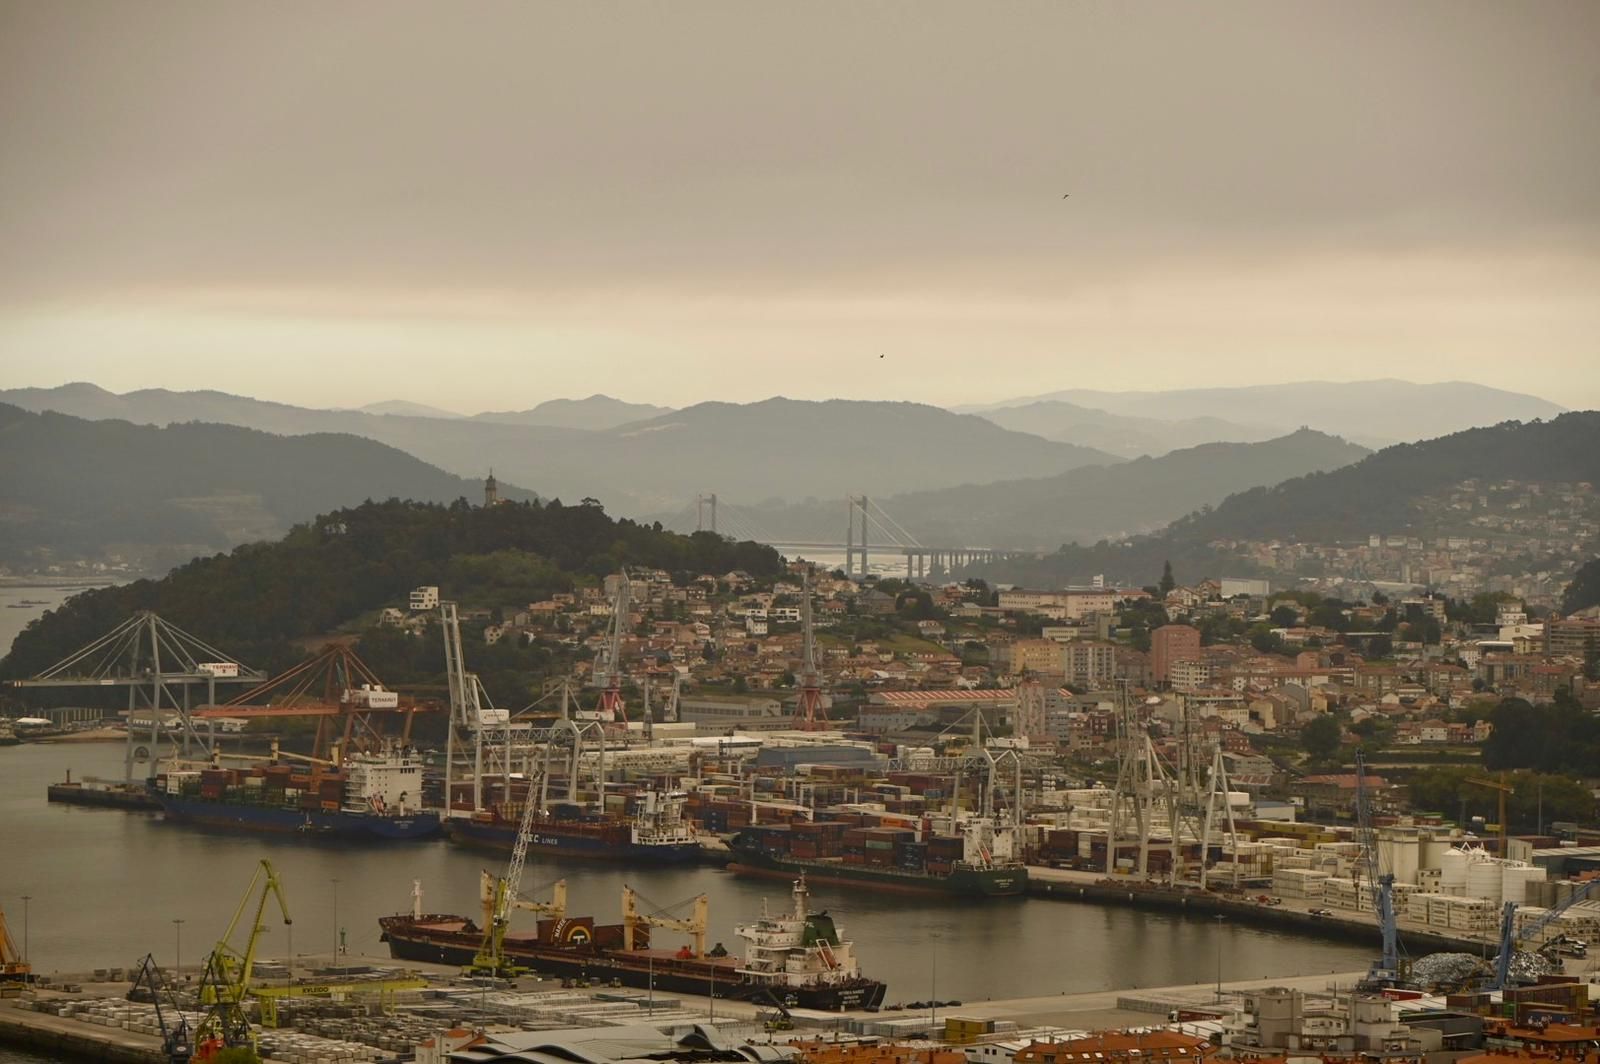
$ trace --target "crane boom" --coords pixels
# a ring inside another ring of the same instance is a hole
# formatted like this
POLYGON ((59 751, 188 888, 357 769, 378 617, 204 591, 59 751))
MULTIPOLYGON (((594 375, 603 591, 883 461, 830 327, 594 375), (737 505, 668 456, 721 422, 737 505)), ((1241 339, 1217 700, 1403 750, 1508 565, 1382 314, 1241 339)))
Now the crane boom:
POLYGON ((1493 978, 1487 989, 1492 990, 1504 990, 1509 980, 1511 963, 1518 943, 1534 938, 1575 904, 1588 898, 1600 885, 1600 878, 1586 882, 1564 901, 1551 908, 1520 931, 1515 931, 1515 914, 1518 907, 1516 902, 1505 902, 1503 909, 1499 956, 1497 957, 1493 978))
MULTIPOLYGON (((507 969, 502 946, 509 923, 509 913, 517 899, 537 807, 531 784, 525 798, 523 811, 506 874, 495 881, 489 901, 489 913, 480 947, 471 967, 474 972, 504 973, 507 969)), ((558 885, 557 903, 565 908, 565 881, 558 885)))
POLYGON ((1370 797, 1367 791, 1364 754, 1358 749, 1355 757, 1358 834, 1362 849, 1362 859, 1381 935, 1381 955, 1369 971, 1366 981, 1375 986, 1393 985, 1400 977, 1397 918, 1393 903, 1393 887, 1395 879, 1393 873, 1381 873, 1375 829, 1373 823, 1370 797))

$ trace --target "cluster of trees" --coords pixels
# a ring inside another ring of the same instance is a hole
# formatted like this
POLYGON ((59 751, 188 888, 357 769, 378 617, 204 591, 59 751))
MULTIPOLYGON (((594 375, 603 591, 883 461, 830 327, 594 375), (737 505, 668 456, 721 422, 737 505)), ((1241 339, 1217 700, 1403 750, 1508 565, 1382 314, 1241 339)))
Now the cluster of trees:
MULTIPOLYGON (((1505 782, 1514 789, 1507 796, 1507 818, 1511 831, 1533 831, 1559 820, 1590 822, 1595 818, 1596 808, 1594 797, 1586 786, 1570 776, 1529 771, 1519 771, 1506 775, 1505 782)), ((1413 808, 1455 817, 1482 816, 1487 822, 1497 822, 1499 795, 1495 790, 1474 784, 1470 780, 1483 777, 1477 768, 1448 766, 1421 770, 1408 783, 1409 797, 1413 808)))
POLYGON ((0 679, 33 675, 97 638, 137 610, 150 610, 250 664, 273 670, 300 660, 300 651, 291 641, 330 632, 382 606, 397 604, 415 585, 438 584, 446 596, 493 595, 507 604, 524 603, 578 583, 592 583, 628 564, 699 573, 742 569, 758 579, 771 579, 781 571, 781 557, 771 548, 750 542, 737 543, 708 532, 681 535, 607 516, 598 504, 563 505, 560 501, 509 502, 487 509, 462 502, 446 505, 389 500, 335 511, 295 527, 281 542, 249 544, 228 553, 195 560, 162 578, 86 592, 29 625, 0 666, 0 679))
POLYGON ((1600 604, 1600 558, 1594 558, 1580 567, 1564 592, 1561 609, 1564 615, 1595 606, 1600 604))
POLYGON ((1600 717, 1588 712, 1565 692, 1559 692, 1554 702, 1535 705, 1519 698, 1505 698, 1488 715, 1494 731, 1483 747, 1483 762, 1488 769, 1531 769, 1543 772, 1560 772, 1588 776, 1600 771, 1600 717))

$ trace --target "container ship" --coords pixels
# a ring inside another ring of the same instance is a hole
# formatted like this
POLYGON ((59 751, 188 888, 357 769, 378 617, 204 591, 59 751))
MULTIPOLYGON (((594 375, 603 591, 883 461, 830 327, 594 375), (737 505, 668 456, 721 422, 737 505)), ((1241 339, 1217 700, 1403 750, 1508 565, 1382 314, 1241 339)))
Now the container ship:
POLYGON ((304 773, 299 767, 271 763, 247 769, 210 768, 168 771, 157 776, 151 791, 168 820, 211 827, 345 839, 400 840, 427 839, 440 835, 442 824, 437 812, 420 809, 422 762, 409 750, 390 745, 379 753, 349 755, 337 768, 314 763, 304 773))
POLYGON ((1021 896, 1027 888, 1027 867, 1016 856, 1014 828, 989 817, 972 817, 961 822, 957 834, 935 834, 930 829, 892 826, 852 827, 844 821, 815 821, 745 827, 729 838, 730 871, 743 875, 792 877, 801 873, 813 881, 877 890, 973 897, 1021 896))
MULTIPOLYGON (((887 984, 862 976, 852 945, 829 914, 810 911, 808 891, 803 878, 793 885, 791 910, 735 928, 747 947, 743 961, 731 955, 719 944, 708 953, 704 948, 704 902, 698 910, 699 921, 668 921, 672 926, 687 929, 695 936, 695 946, 672 950, 650 948, 650 920, 633 914, 625 892, 623 924, 597 926, 591 917, 570 917, 560 908, 539 921, 536 932, 507 932, 501 948, 509 959, 542 975, 734 999, 775 1002, 790 1007, 831 1011, 878 1007, 883 1001, 887 984)), ((394 959, 465 966, 471 963, 483 944, 483 930, 466 916, 422 914, 417 893, 412 914, 379 918, 383 936, 394 959)))
MULTIPOLYGON (((562 855, 657 864, 680 864, 700 860, 701 850, 692 824, 684 816, 685 793, 649 789, 632 796, 632 813, 595 812, 573 803, 555 803, 535 814, 528 843, 530 850, 562 855)), ((521 822, 521 810, 508 804, 483 813, 452 817, 445 826, 450 838, 458 843, 510 853, 516 840, 521 822)))

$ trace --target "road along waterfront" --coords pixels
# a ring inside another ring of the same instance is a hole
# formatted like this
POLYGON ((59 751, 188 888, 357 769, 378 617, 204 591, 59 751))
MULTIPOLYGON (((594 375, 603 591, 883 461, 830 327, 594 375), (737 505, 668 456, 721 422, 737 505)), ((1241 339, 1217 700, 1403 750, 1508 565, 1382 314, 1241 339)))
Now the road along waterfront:
MULTIPOLYGON (((421 879, 428 911, 477 915, 478 870, 502 859, 462 850, 443 842, 356 846, 198 830, 165 823, 159 815, 48 804, 45 787, 66 775, 120 776, 123 750, 119 744, 27 745, 0 749, 0 899, 15 930, 22 930, 22 895, 29 895, 28 936, 35 970, 47 974, 129 964, 148 951, 169 964, 181 945, 185 966, 195 963, 222 933, 261 856, 272 859, 286 885, 293 926, 286 929, 271 919, 263 949, 271 955, 329 953, 339 938, 350 953, 382 954, 377 917, 410 909, 411 881, 421 879)), ((865 974, 889 983, 889 1001, 956 999, 966 1001, 1209 982, 1221 964, 1224 979, 1311 975, 1365 968, 1376 944, 1344 944, 1202 917, 1028 899, 1002 899, 982 904, 933 898, 916 899, 816 885, 813 903, 834 913, 855 943, 865 974)), ((778 909, 788 903, 784 884, 739 878, 705 867, 633 869, 531 856, 522 893, 537 898, 559 877, 569 881, 571 911, 616 923, 623 884, 634 886, 653 910, 709 894, 712 941, 740 950, 733 926, 758 917, 765 899, 778 909)))

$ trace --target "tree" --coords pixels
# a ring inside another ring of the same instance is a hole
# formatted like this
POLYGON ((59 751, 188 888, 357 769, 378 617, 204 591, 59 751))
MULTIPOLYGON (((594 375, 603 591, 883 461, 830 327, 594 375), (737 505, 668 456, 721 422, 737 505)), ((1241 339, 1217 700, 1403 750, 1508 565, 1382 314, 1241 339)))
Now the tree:
POLYGON ((1275 627, 1287 628, 1295 626, 1298 621, 1298 612, 1290 605, 1279 605, 1270 612, 1270 619, 1275 627))
POLYGON ((1176 583, 1170 560, 1164 561, 1163 573, 1158 586, 1160 591, 1163 596, 1169 593, 1176 587, 1176 583))
POLYGON ((1579 568, 1565 590, 1562 600, 1562 613, 1568 614, 1600 604, 1600 557, 1589 561, 1579 568))
POLYGON ((1339 721, 1330 714, 1323 714, 1314 718, 1302 728, 1301 737, 1302 745, 1313 760, 1322 761, 1329 760, 1336 754, 1340 747, 1343 729, 1339 721))

